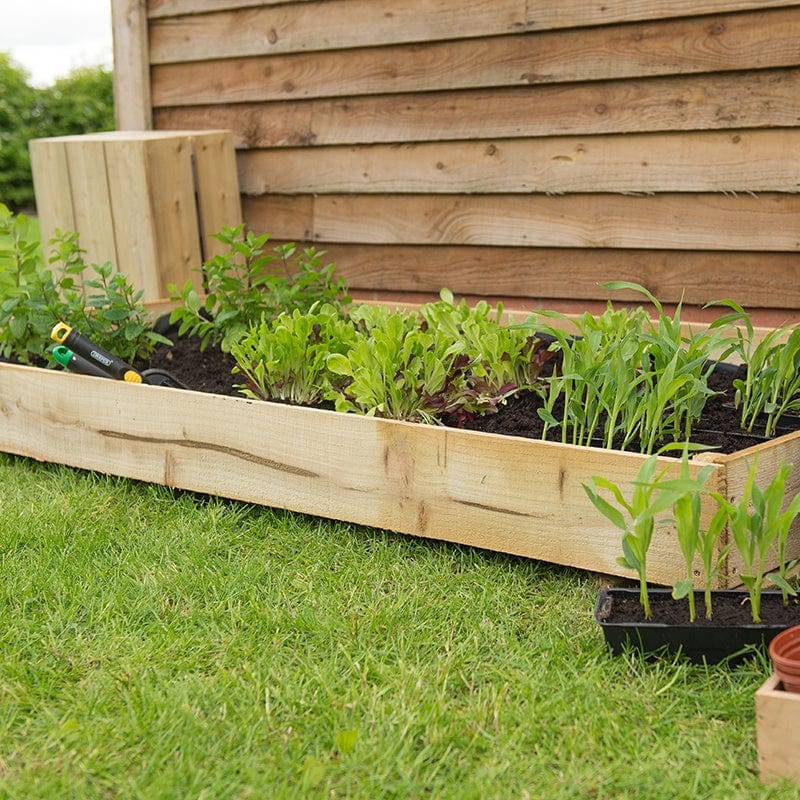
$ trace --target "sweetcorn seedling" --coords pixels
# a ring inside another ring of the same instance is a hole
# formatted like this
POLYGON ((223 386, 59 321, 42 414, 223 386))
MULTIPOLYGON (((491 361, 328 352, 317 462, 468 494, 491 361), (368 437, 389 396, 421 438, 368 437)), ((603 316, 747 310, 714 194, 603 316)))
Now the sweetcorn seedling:
POLYGON ((147 358, 157 343, 171 343, 153 330, 151 318, 141 301, 142 291, 134 289, 126 277, 115 272, 111 263, 87 265, 76 233, 58 231, 51 243, 50 267, 45 266, 30 222, 23 214, 14 216, 0 203, 0 232, 11 245, 0 253, 0 355, 26 363, 41 364, 52 345, 49 333, 57 322, 65 322, 120 358, 131 362, 147 358))
POLYGON ((792 523, 800 512, 800 494, 796 495, 784 510, 786 481, 793 468, 791 464, 782 464, 763 491, 756 482, 758 460, 756 456, 748 472, 741 496, 736 504, 719 495, 715 495, 720 506, 726 510, 734 544, 744 563, 745 571, 739 576, 748 590, 753 621, 760 623, 762 589, 765 582, 768 555, 773 551, 778 559, 778 570, 769 574, 768 579, 782 591, 785 604, 789 596, 797 593, 787 580, 786 545, 792 523))
POLYGON ((273 318, 283 312, 308 311, 317 301, 344 308, 350 301, 345 280, 335 275, 333 264, 322 265, 323 252, 310 247, 299 251, 294 243, 279 245, 267 251, 269 234, 257 235, 240 225, 224 229, 214 237, 228 247, 227 251, 204 263, 202 267, 206 296, 202 299, 189 280, 179 289, 174 283, 168 286, 170 299, 180 304, 171 312, 170 322, 179 323, 178 334, 199 336, 202 350, 212 344, 228 352, 232 344, 263 319, 273 318))
POLYGON ((589 484, 583 484, 583 488, 595 508, 623 533, 622 544, 623 555, 616 560, 620 565, 637 573, 640 587, 639 595, 645 618, 650 619, 652 615, 647 588, 647 557, 656 523, 657 516, 672 506, 674 499, 673 492, 660 491, 659 484, 669 467, 656 473, 658 465, 657 454, 648 457, 642 464, 633 483, 631 499, 627 500, 617 484, 601 476, 593 476, 589 484), (609 502, 599 490, 610 492, 613 502, 609 502))
POLYGON ((344 354, 349 351, 357 335, 351 319, 342 316, 340 310, 329 304, 316 303, 306 313, 296 309, 290 313, 284 312, 274 319, 266 318, 231 345, 231 354, 238 364, 234 371, 243 374, 247 379, 247 384, 238 387, 244 395, 255 399, 288 401, 295 404, 316 405, 333 389, 334 379, 327 366, 328 356, 332 353, 344 354))

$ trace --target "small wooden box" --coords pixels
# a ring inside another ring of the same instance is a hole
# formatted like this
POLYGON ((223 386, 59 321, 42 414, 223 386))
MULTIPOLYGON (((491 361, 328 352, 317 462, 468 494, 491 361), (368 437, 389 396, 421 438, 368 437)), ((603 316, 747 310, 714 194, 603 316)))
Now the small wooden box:
POLYGON ((788 777, 793 779, 800 784, 800 694, 784 691, 776 675, 772 674, 756 693, 757 745, 761 780, 766 783, 788 777))
POLYGON ((222 245, 212 237, 224 227, 241 223, 240 197, 232 134, 227 131, 120 131, 34 140, 29 143, 37 207, 44 246, 58 230, 77 232, 88 264, 110 262, 144 292, 143 300, 156 300, 167 296, 167 283, 183 284, 189 277, 200 289, 200 265, 217 254, 222 245))

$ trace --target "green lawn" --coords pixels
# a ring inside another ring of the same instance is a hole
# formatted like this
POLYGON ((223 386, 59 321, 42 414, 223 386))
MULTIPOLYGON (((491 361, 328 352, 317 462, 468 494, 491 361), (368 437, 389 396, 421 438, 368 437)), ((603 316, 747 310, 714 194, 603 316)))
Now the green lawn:
POLYGON ((463 799, 588 798, 787 798, 800 796, 795 787, 762 788, 757 779, 753 694, 770 670, 763 658, 734 669, 610 657, 590 615, 599 581, 595 576, 546 564, 230 502, 0 455, 0 553, 2 558, 0 715, 0 798, 443 798, 463 799))

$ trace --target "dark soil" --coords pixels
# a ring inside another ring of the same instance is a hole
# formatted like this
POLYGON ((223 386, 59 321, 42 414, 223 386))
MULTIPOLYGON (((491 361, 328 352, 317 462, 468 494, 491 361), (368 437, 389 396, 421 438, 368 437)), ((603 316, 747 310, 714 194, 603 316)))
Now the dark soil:
MULTIPOLYGON (((649 598, 653 617, 646 621, 637 591, 630 594, 610 594, 610 604, 604 606, 597 616, 602 621, 616 624, 625 623, 653 623, 669 625, 689 625, 688 600, 673 600, 669 594, 651 592, 649 598)), ((748 591, 734 592, 715 592, 712 601, 712 620, 706 619, 702 593, 696 593, 696 607, 697 617, 692 627, 739 627, 753 624, 748 591)), ((796 598, 789 598, 789 606, 784 606, 780 592, 769 592, 762 593, 761 624, 770 625, 791 626, 800 624, 800 607, 796 598)))
MULTIPOLYGON (((159 346, 148 365, 136 365, 155 367, 167 370, 191 389, 203 392, 241 396, 235 385, 243 382, 243 376, 230 374, 235 363, 231 356, 211 347, 201 353, 198 338, 174 338, 175 344, 170 348, 159 346)), ((739 430, 739 413, 732 407, 733 393, 732 382, 738 373, 737 368, 722 364, 711 376, 710 387, 721 394, 709 398, 703 415, 694 428, 692 442, 709 446, 722 453, 732 453, 766 440, 763 436, 747 434, 739 430)), ((537 439, 542 438, 542 423, 536 411, 539 401, 534 392, 523 392, 511 398, 494 413, 463 422, 458 426, 473 430, 537 439)), ((800 420, 792 419, 780 433, 800 429, 800 420)), ((559 432, 550 430, 548 438, 558 442, 559 432)), ((455 426, 455 419, 445 419, 445 425, 455 426)), ((636 444, 627 448, 635 452, 636 444)))

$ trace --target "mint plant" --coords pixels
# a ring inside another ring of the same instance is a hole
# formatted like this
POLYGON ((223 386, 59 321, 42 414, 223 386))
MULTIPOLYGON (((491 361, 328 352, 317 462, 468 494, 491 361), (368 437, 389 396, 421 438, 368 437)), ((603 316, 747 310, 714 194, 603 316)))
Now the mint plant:
POLYGON ((281 400, 296 404, 315 405, 331 392, 335 381, 326 363, 331 353, 343 354, 349 351, 355 339, 355 328, 349 319, 343 317, 339 309, 329 304, 316 303, 306 313, 296 309, 290 313, 283 313, 272 319, 266 318, 231 345, 230 352, 238 364, 234 371, 244 375, 249 383, 238 387, 246 397, 265 400, 281 400))
POLYGON ((51 346, 50 332, 57 322, 64 321, 125 361, 145 360, 158 342, 171 343, 167 339, 153 331, 150 316, 141 301, 142 291, 134 289, 125 276, 114 272, 111 263, 87 266, 84 259, 85 251, 80 248, 77 234, 59 231, 51 243, 50 268, 44 265, 35 234, 28 219, 22 214, 14 216, 0 203, 0 232, 10 243, 10 247, 0 252, 0 355, 28 364, 42 362, 51 346))
POLYGON ((203 264, 202 269, 206 296, 202 299, 188 280, 180 289, 174 283, 168 286, 170 299, 180 304, 171 312, 170 322, 179 323, 178 335, 195 335, 201 339, 201 350, 212 344, 227 352, 233 343, 264 318, 273 318, 285 311, 307 311, 317 302, 328 303, 336 307, 345 307, 350 301, 345 281, 334 274, 334 264, 321 265, 324 252, 311 248, 298 251, 294 243, 279 245, 267 252, 268 234, 257 235, 241 226, 225 228, 215 237, 229 249, 203 264))

